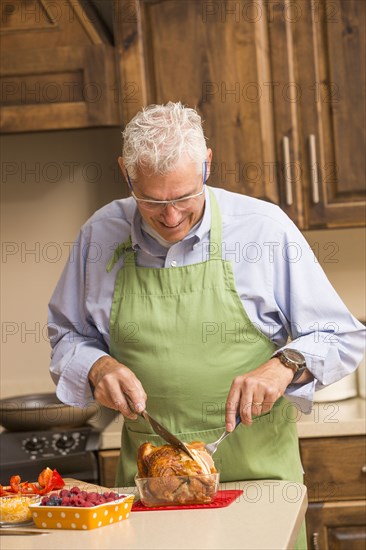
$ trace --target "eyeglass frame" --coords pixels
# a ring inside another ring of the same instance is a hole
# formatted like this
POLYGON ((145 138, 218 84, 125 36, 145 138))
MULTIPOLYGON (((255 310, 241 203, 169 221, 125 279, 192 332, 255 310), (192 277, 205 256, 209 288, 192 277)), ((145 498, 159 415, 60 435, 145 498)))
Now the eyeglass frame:
POLYGON ((202 190, 198 193, 190 195, 173 200, 166 200, 144 199, 140 198, 135 195, 130 177, 126 168, 126 172, 127 180, 131 193, 132 197, 134 198, 137 203, 142 202, 159 205, 164 205, 163 211, 170 203, 175 208, 175 203, 183 201, 188 199, 200 197, 204 192, 204 187, 206 183, 207 177, 207 160, 204 163, 204 168, 203 185, 202 190))

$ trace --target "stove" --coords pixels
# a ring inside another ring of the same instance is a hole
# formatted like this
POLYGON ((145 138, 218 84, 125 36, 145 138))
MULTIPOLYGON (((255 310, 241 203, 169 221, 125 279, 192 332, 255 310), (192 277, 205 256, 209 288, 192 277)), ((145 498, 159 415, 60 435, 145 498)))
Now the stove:
POLYGON ((91 426, 84 426, 79 428, 67 429, 56 428, 43 431, 32 431, 21 432, 5 431, 0 434, 0 483, 8 486, 11 475, 20 475, 23 481, 35 481, 42 470, 47 467, 58 470, 62 477, 71 477, 92 483, 99 483, 97 452, 100 439, 100 432, 91 426))

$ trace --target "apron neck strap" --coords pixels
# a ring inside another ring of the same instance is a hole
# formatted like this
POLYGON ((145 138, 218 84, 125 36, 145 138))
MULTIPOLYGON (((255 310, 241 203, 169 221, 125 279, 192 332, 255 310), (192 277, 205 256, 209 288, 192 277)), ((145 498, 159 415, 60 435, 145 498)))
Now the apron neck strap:
MULTIPOLYGON (((209 192, 211 209, 210 246, 209 244, 210 259, 217 259, 221 260, 222 256, 222 224, 220 208, 213 192, 211 188, 207 186, 209 192)), ((131 234, 124 242, 117 245, 107 265, 106 270, 109 274, 124 253, 124 266, 132 265, 136 266, 135 253, 132 247, 131 234)))
POLYGON ((118 244, 114 250, 113 254, 108 263, 106 269, 107 273, 111 272, 116 263, 119 261, 120 257, 124 254, 124 265, 126 266, 131 265, 135 265, 135 253, 132 247, 132 241, 130 235, 123 243, 118 244))
POLYGON ((210 259, 215 259, 222 260, 222 223, 221 212, 218 203, 214 194, 211 188, 207 186, 209 192, 211 209, 211 217, 210 240, 210 259))

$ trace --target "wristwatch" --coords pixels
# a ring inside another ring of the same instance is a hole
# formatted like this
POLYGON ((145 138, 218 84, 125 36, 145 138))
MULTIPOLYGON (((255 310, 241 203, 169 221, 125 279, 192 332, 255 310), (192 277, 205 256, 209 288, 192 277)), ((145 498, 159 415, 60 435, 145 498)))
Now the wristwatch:
POLYGON ((306 368, 306 362, 304 356, 298 351, 290 348, 286 349, 286 348, 279 351, 273 356, 278 358, 284 366, 293 370, 294 374, 291 384, 292 383, 296 382, 302 375, 306 368))

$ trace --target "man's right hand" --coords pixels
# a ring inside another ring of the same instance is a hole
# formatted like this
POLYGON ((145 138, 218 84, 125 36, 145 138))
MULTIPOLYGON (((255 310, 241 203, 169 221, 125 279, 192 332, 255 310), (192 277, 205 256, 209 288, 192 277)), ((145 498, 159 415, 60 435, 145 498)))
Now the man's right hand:
POLYGON ((94 396, 97 401, 103 405, 112 409, 117 410, 125 417, 134 420, 137 418, 137 413, 144 411, 147 397, 140 381, 130 369, 110 356, 103 356, 95 362, 89 372, 89 380, 94 390, 94 396))

